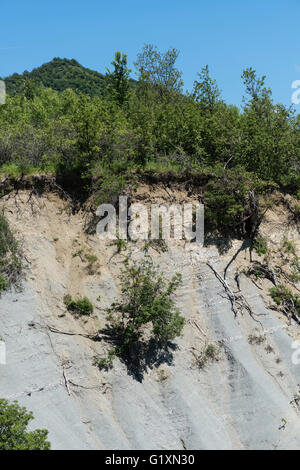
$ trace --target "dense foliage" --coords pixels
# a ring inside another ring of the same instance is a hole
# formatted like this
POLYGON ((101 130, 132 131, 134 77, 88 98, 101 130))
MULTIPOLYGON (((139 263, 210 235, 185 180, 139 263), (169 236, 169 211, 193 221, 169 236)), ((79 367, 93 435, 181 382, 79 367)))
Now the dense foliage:
POLYGON ((0 399, 0 450, 50 450, 50 444, 47 440, 48 431, 38 429, 34 431, 27 431, 27 427, 30 421, 33 420, 33 415, 31 412, 27 412, 26 408, 20 407, 16 401, 11 404, 5 399, 0 399))
POLYGON ((249 216, 250 193, 264 191, 267 187, 278 186, 294 193, 300 190, 299 164, 300 160, 300 119, 292 109, 273 102, 271 91, 265 86, 265 77, 260 78, 252 68, 245 70, 241 76, 246 89, 242 109, 225 103, 215 80, 210 77, 208 67, 204 67, 198 75, 191 92, 183 93, 181 73, 176 67, 178 52, 175 48, 161 54, 153 45, 145 45, 135 63, 139 77, 135 87, 130 86, 130 74, 126 55, 117 52, 105 79, 107 84, 105 93, 95 91, 85 76, 89 72, 80 69, 83 75, 78 75, 78 87, 69 82, 69 89, 64 89, 69 79, 64 70, 66 63, 72 72, 78 68, 77 62, 54 59, 53 76, 43 67, 37 70, 41 78, 45 69, 48 79, 39 81, 49 87, 38 88, 30 81, 25 81, 22 92, 8 97, 6 105, 0 108, 0 172, 17 176, 32 172, 55 172, 78 176, 88 182, 93 181, 93 187, 106 201, 126 184, 133 170, 158 172, 169 171, 181 176, 184 172, 207 174, 210 185, 203 190, 212 226, 219 219, 222 226, 232 226, 249 216), (54 76, 61 69, 61 86, 56 86, 54 76), (220 220, 220 210, 223 205, 225 210, 220 220), (86 92, 78 95, 74 89, 86 92))
POLYGON ((12 231, 3 212, 0 216, 0 293, 7 288, 13 285, 17 287, 19 286, 20 281, 23 270, 23 257, 21 248, 12 231))
POLYGON ((121 279, 121 289, 122 297, 120 301, 112 304, 108 311, 109 315, 109 319, 113 322, 115 329, 119 331, 118 335, 121 339, 122 348, 127 349, 131 345, 139 341, 143 335, 143 329, 147 324, 151 324, 153 337, 158 341, 162 343, 166 343, 174 339, 181 334, 184 324, 184 319, 176 308, 173 296, 181 282, 181 277, 178 273, 168 282, 153 264, 149 257, 147 257, 139 264, 130 261, 127 257, 125 261, 125 268, 122 272, 121 279))
POLYGON ((105 76, 97 72, 84 67, 75 60, 62 59, 58 58, 54 58, 53 60, 35 69, 30 72, 26 71, 22 74, 15 73, 5 79, 7 92, 11 94, 20 93, 24 91, 26 82, 30 81, 37 86, 42 86, 53 89, 58 91, 62 91, 69 88, 77 92, 81 92, 93 96, 103 96, 106 85, 105 76))
POLYGON ((116 346, 110 350, 106 358, 96 358, 96 364, 101 368, 110 368, 116 355, 130 363, 134 362, 140 365, 145 357, 151 358, 151 350, 168 348, 168 343, 181 335, 185 322, 184 318, 176 307, 174 299, 174 295, 181 282, 181 274, 175 274, 171 280, 167 280, 152 263, 151 258, 147 256, 139 263, 135 262, 126 257, 120 279, 121 289, 121 298, 107 309, 107 318, 110 323, 108 331, 116 346))

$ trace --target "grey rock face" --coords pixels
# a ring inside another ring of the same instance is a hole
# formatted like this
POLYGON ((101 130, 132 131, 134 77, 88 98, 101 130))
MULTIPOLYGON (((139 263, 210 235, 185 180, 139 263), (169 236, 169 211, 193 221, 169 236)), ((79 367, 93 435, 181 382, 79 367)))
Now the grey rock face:
MULTIPOLYGON (((149 369, 139 381, 129 375, 125 366, 116 360, 114 370, 105 374, 92 367, 91 342, 81 337, 51 333, 46 327, 52 319, 52 313, 40 297, 28 284, 22 293, 8 293, 0 301, 0 315, 1 335, 7 344, 7 366, 1 366, 0 395, 5 398, 16 399, 35 413, 34 427, 45 427, 49 429, 53 448, 64 449, 182 449, 183 445, 188 449, 266 449, 279 448, 292 449, 300 447, 300 429, 299 412, 291 403, 300 381, 300 366, 292 363, 292 328, 279 321, 272 312, 267 310, 256 287, 246 279, 242 278, 242 289, 256 315, 255 320, 245 314, 235 318, 220 283, 205 263, 194 259, 193 264, 187 265, 187 255, 183 252, 180 259, 177 252, 165 258, 165 269, 170 263, 170 271, 182 270, 184 277, 184 284, 178 298, 178 304, 189 321, 184 336, 180 339, 171 364, 162 364, 159 369, 167 373, 167 378, 159 381, 156 368, 149 369), (199 371, 195 365, 189 349, 193 346, 199 349, 207 341, 219 345, 221 353, 220 360, 199 371), (267 337, 262 345, 249 345, 248 337, 256 328, 267 337), (191 325, 192 320, 198 322, 206 336, 197 335, 191 325), (70 382, 71 396, 67 391, 63 371, 70 382), (68 354, 66 364, 62 362, 63 352, 68 354), (191 276, 196 274, 197 283, 194 287, 191 276), (266 352, 266 345, 271 346, 272 352, 266 352)), ((221 262, 215 265, 221 270, 221 262)))
MULTIPOLYGON (((168 252, 159 254, 151 248, 150 255, 167 277, 179 271, 183 277, 183 283, 176 298, 177 304, 187 321, 182 337, 176 341, 177 347, 155 364, 149 364, 138 377, 128 371, 125 365, 116 358, 112 371, 101 371, 93 365, 94 356, 106 354, 109 346, 104 340, 96 342, 83 336, 103 328, 106 323, 104 310, 118 295, 118 280, 122 257, 116 253, 116 248, 101 244, 96 237, 84 235, 83 222, 79 215, 69 215, 54 196, 36 201, 34 215, 28 204, 28 194, 18 196, 19 219, 12 199, 4 202, 11 208, 11 223, 25 238, 24 244, 30 265, 23 293, 6 293, 0 299, 0 335, 5 341, 7 349, 7 365, 0 365, 0 397, 16 400, 34 413, 33 428, 47 428, 53 449, 300 449, 300 410, 294 399, 299 390, 300 378, 300 364, 292 363, 293 341, 299 338, 299 327, 289 323, 282 315, 266 307, 267 297, 247 278, 241 275, 241 289, 254 314, 252 318, 247 312, 241 312, 235 317, 223 287, 207 264, 208 259, 220 274, 232 258, 233 252, 220 256, 215 248, 196 248, 170 242, 168 252), (95 316, 86 323, 67 312, 63 303, 63 295, 88 295, 95 306, 95 316), (219 351, 218 360, 210 362, 200 371, 194 359, 208 343, 215 345, 219 351), (79 249, 92 250, 99 258, 99 268, 93 276, 86 272, 86 266, 76 254, 79 249), (259 340, 249 342, 249 336, 259 340)), ((226 279, 233 290, 237 289, 234 280, 235 268, 244 259, 242 255, 229 265, 226 279)), ((143 256, 142 245, 132 244, 133 257, 143 256)))

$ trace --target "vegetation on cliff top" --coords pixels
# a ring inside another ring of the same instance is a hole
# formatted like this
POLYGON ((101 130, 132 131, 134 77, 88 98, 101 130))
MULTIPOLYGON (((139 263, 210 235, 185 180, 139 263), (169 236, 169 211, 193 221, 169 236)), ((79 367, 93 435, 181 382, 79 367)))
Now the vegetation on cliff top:
MULTIPOLYGON (((242 109, 225 103, 215 80, 211 78, 207 66, 202 68, 195 81, 192 91, 183 93, 182 73, 176 67, 178 52, 175 48, 161 54, 153 45, 145 45, 135 63, 139 79, 132 88, 126 55, 117 52, 111 68, 105 76, 97 76, 98 83, 106 82, 105 92, 98 92, 89 81, 90 72, 81 69, 73 87, 73 73, 78 67, 78 62, 55 59, 54 65, 37 69, 43 87, 36 87, 33 75, 26 75, 19 93, 8 96, 6 105, 0 107, 0 173, 16 176, 34 172, 47 172, 63 174, 76 181, 107 201, 131 181, 134 172, 160 174, 168 172, 178 176, 194 174, 207 175, 208 186, 203 188, 208 217, 213 227, 221 221, 221 227, 241 228, 245 218, 251 218, 251 196, 278 187, 295 194, 300 190, 300 119, 293 110, 273 101, 271 90, 267 88, 264 77, 259 77, 251 67, 243 71, 242 78, 246 90, 242 109), (220 206, 218 200, 224 201, 224 215, 220 218, 220 206), (58 87, 55 77, 59 71, 62 82, 58 87), (66 64, 71 69, 70 76, 62 71, 66 64)), ((249 229, 241 229, 249 235, 249 229)))

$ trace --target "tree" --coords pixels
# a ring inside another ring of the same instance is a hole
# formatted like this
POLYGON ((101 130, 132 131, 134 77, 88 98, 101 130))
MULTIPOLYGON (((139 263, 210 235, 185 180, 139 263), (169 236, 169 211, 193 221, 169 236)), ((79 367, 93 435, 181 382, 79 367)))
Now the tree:
POLYGON ((180 274, 176 274, 169 282, 158 271, 153 265, 151 259, 146 257, 141 264, 130 262, 128 258, 125 261, 125 268, 122 273, 121 278, 121 301, 112 304, 111 308, 108 309, 109 317, 113 322, 114 326, 118 332, 120 340, 120 352, 124 353, 134 344, 141 340, 146 325, 151 325, 151 336, 158 342, 164 344, 174 339, 181 334, 185 321, 176 307, 174 302, 173 295, 181 282, 181 278, 180 274))
POLYGON ((97 140, 99 129, 99 118, 96 107, 90 97, 81 93, 79 97, 78 103, 74 118, 74 125, 77 137, 76 146, 78 153, 77 158, 74 162, 74 168, 75 168, 84 175, 84 172, 87 172, 92 162, 99 153, 98 138, 97 140))
POLYGON ((151 44, 145 44, 141 53, 138 54, 136 62, 134 64, 139 72, 141 81, 145 81, 162 89, 175 92, 181 91, 183 85, 182 74, 175 66, 176 61, 179 55, 179 51, 175 48, 171 48, 164 53, 159 52, 156 46, 151 44))
POLYGON ((244 70, 242 74, 242 78, 246 89, 246 96, 243 97, 243 101, 245 102, 245 108, 251 109, 255 111, 260 117, 268 117, 270 111, 272 107, 272 102, 271 98, 272 94, 271 90, 265 86, 265 82, 266 76, 262 76, 261 78, 257 77, 255 70, 250 67, 244 70))
POLYGON ((31 80, 27 78, 24 82, 24 95, 28 101, 33 100, 35 95, 35 87, 32 81, 33 80, 31 80))
POLYGON ((29 422, 33 419, 33 415, 31 412, 27 412, 26 408, 20 407, 15 400, 11 405, 6 399, 0 399, 0 450, 50 450, 51 444, 47 439, 48 431, 39 429, 30 432, 26 431, 29 422))
POLYGON ((265 86, 265 77, 258 77, 255 70, 249 68, 244 71, 242 76, 246 90, 246 95, 244 98, 244 112, 241 118, 241 127, 243 135, 241 149, 241 160, 247 170, 257 173, 262 179, 268 179, 285 184, 290 180, 293 171, 296 175, 297 170, 298 171, 299 153, 297 145, 297 137, 296 122, 292 108, 287 108, 282 105, 275 105, 272 100, 272 91, 265 86))
POLYGON ((122 107, 128 100, 129 91, 130 87, 129 82, 129 78, 131 71, 127 66, 127 55, 117 51, 115 54, 115 60, 110 63, 114 66, 114 71, 107 69, 108 75, 107 74, 108 84, 108 90, 113 99, 122 107))
POLYGON ((220 96, 221 94, 216 81, 210 77, 209 73, 208 64, 206 66, 202 68, 200 73, 198 73, 199 81, 195 79, 192 95, 195 100, 196 101, 201 104, 203 108, 207 109, 210 111, 214 111, 215 105, 221 101, 220 96))

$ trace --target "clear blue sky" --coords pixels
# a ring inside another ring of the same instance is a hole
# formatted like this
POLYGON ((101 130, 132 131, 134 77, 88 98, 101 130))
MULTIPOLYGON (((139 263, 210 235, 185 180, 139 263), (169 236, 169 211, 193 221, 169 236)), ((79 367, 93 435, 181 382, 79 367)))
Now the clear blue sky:
POLYGON ((217 81, 227 102, 240 104, 242 93, 240 74, 245 67, 252 66, 261 74, 266 74, 275 99, 285 104, 291 104, 291 83, 300 78, 300 0, 213 0, 209 1, 197 0, 154 0, 150 1, 124 0, 104 1, 98 0, 59 0, 46 1, 14 0, 0 4, 0 76, 32 69, 50 60, 55 56, 75 59, 86 66, 104 73, 117 49, 127 53, 130 65, 134 61, 137 53, 146 42, 156 44, 161 51, 173 46, 181 51, 177 66, 182 70, 186 89, 190 89, 197 73, 204 65, 208 64, 212 75, 217 81))

